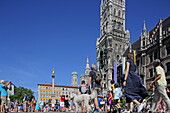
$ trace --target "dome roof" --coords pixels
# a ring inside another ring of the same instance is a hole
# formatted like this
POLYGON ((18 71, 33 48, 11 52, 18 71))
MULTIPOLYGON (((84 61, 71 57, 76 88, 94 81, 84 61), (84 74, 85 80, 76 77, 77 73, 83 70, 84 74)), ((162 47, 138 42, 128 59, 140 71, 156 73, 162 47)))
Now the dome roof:
POLYGON ((72 72, 72 75, 78 75, 78 73, 76 72, 72 72))
POLYGON ((82 74, 79 76, 82 77, 86 75, 82 74))

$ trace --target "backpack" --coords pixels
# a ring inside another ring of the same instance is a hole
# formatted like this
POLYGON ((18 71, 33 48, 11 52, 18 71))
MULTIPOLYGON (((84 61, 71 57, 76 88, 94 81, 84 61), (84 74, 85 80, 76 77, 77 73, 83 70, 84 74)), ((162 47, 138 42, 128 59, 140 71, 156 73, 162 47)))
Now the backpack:
POLYGON ((96 72, 95 81, 95 82, 100 83, 102 79, 102 77, 100 73, 101 72, 96 72))
POLYGON ((81 93, 85 94, 87 90, 86 91, 86 87, 87 86, 83 85, 81 87, 81 93))

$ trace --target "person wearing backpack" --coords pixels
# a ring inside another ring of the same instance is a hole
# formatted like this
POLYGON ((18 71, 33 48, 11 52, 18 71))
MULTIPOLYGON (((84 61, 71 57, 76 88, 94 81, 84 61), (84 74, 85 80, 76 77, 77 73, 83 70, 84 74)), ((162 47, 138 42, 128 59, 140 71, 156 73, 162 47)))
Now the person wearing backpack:
POLYGON ((89 87, 91 83, 91 88, 94 89, 100 89, 101 87, 100 83, 101 85, 101 78, 97 72, 95 64, 92 64, 91 66, 91 70, 89 75, 88 86, 89 87))
POLYGON ((39 103, 40 111, 43 112, 44 105, 44 101, 40 100, 39 103))
MULTIPOLYGON (((89 75, 88 86, 89 90, 88 88, 89 92, 90 95, 90 86, 91 84, 91 88, 97 90, 101 89, 101 84, 100 86, 101 82, 100 78, 102 78, 98 75, 100 74, 97 74, 97 72, 95 64, 92 64, 91 66, 91 70, 89 75)), ((94 99, 95 107, 96 111, 98 112, 99 109, 97 97, 94 99)))
MULTIPOLYGON (((85 85, 85 81, 83 79, 81 82, 81 86, 79 88, 80 93, 83 94, 87 94, 87 86, 85 85)), ((85 112, 86 110, 85 105, 84 107, 84 102, 83 100, 81 104, 82 106, 82 112, 85 112)))
POLYGON ((83 94, 87 94, 87 86, 85 85, 85 81, 83 79, 81 82, 81 86, 79 88, 80 93, 83 94))

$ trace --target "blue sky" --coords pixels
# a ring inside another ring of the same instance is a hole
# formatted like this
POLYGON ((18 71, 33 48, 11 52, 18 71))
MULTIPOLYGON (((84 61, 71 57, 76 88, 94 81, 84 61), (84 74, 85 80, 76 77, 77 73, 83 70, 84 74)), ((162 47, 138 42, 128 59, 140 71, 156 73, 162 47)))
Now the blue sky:
MULTIPOLYGON (((89 58, 90 64, 96 63, 96 49, 95 51, 96 40, 99 36, 99 18, 100 0, 0 0, 0 79, 10 80, 17 86, 23 86, 31 89, 37 93, 37 84, 42 83, 51 83, 51 70, 54 69, 55 71, 55 83, 65 85, 71 85, 71 73, 74 71, 78 72, 79 75, 84 73, 85 65, 87 55, 89 58)), ((169 0, 157 0, 159 1, 151 0, 127 0, 126 5, 126 29, 130 30, 131 40, 132 43, 138 39, 141 31, 143 27, 143 21, 146 20, 147 28, 149 31, 156 25, 160 18, 166 19, 170 15, 169 0)))

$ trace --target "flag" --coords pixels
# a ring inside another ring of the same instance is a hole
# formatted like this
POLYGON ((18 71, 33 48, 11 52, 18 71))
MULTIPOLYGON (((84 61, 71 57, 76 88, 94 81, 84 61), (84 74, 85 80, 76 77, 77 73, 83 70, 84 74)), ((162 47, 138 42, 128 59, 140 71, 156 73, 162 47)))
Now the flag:
POLYGON ((114 62, 114 80, 116 84, 117 82, 117 62, 114 62))
POLYGON ((134 62, 136 65, 136 50, 133 51, 134 57, 134 62))
POLYGON ((125 57, 122 57, 122 75, 125 74, 125 57))

